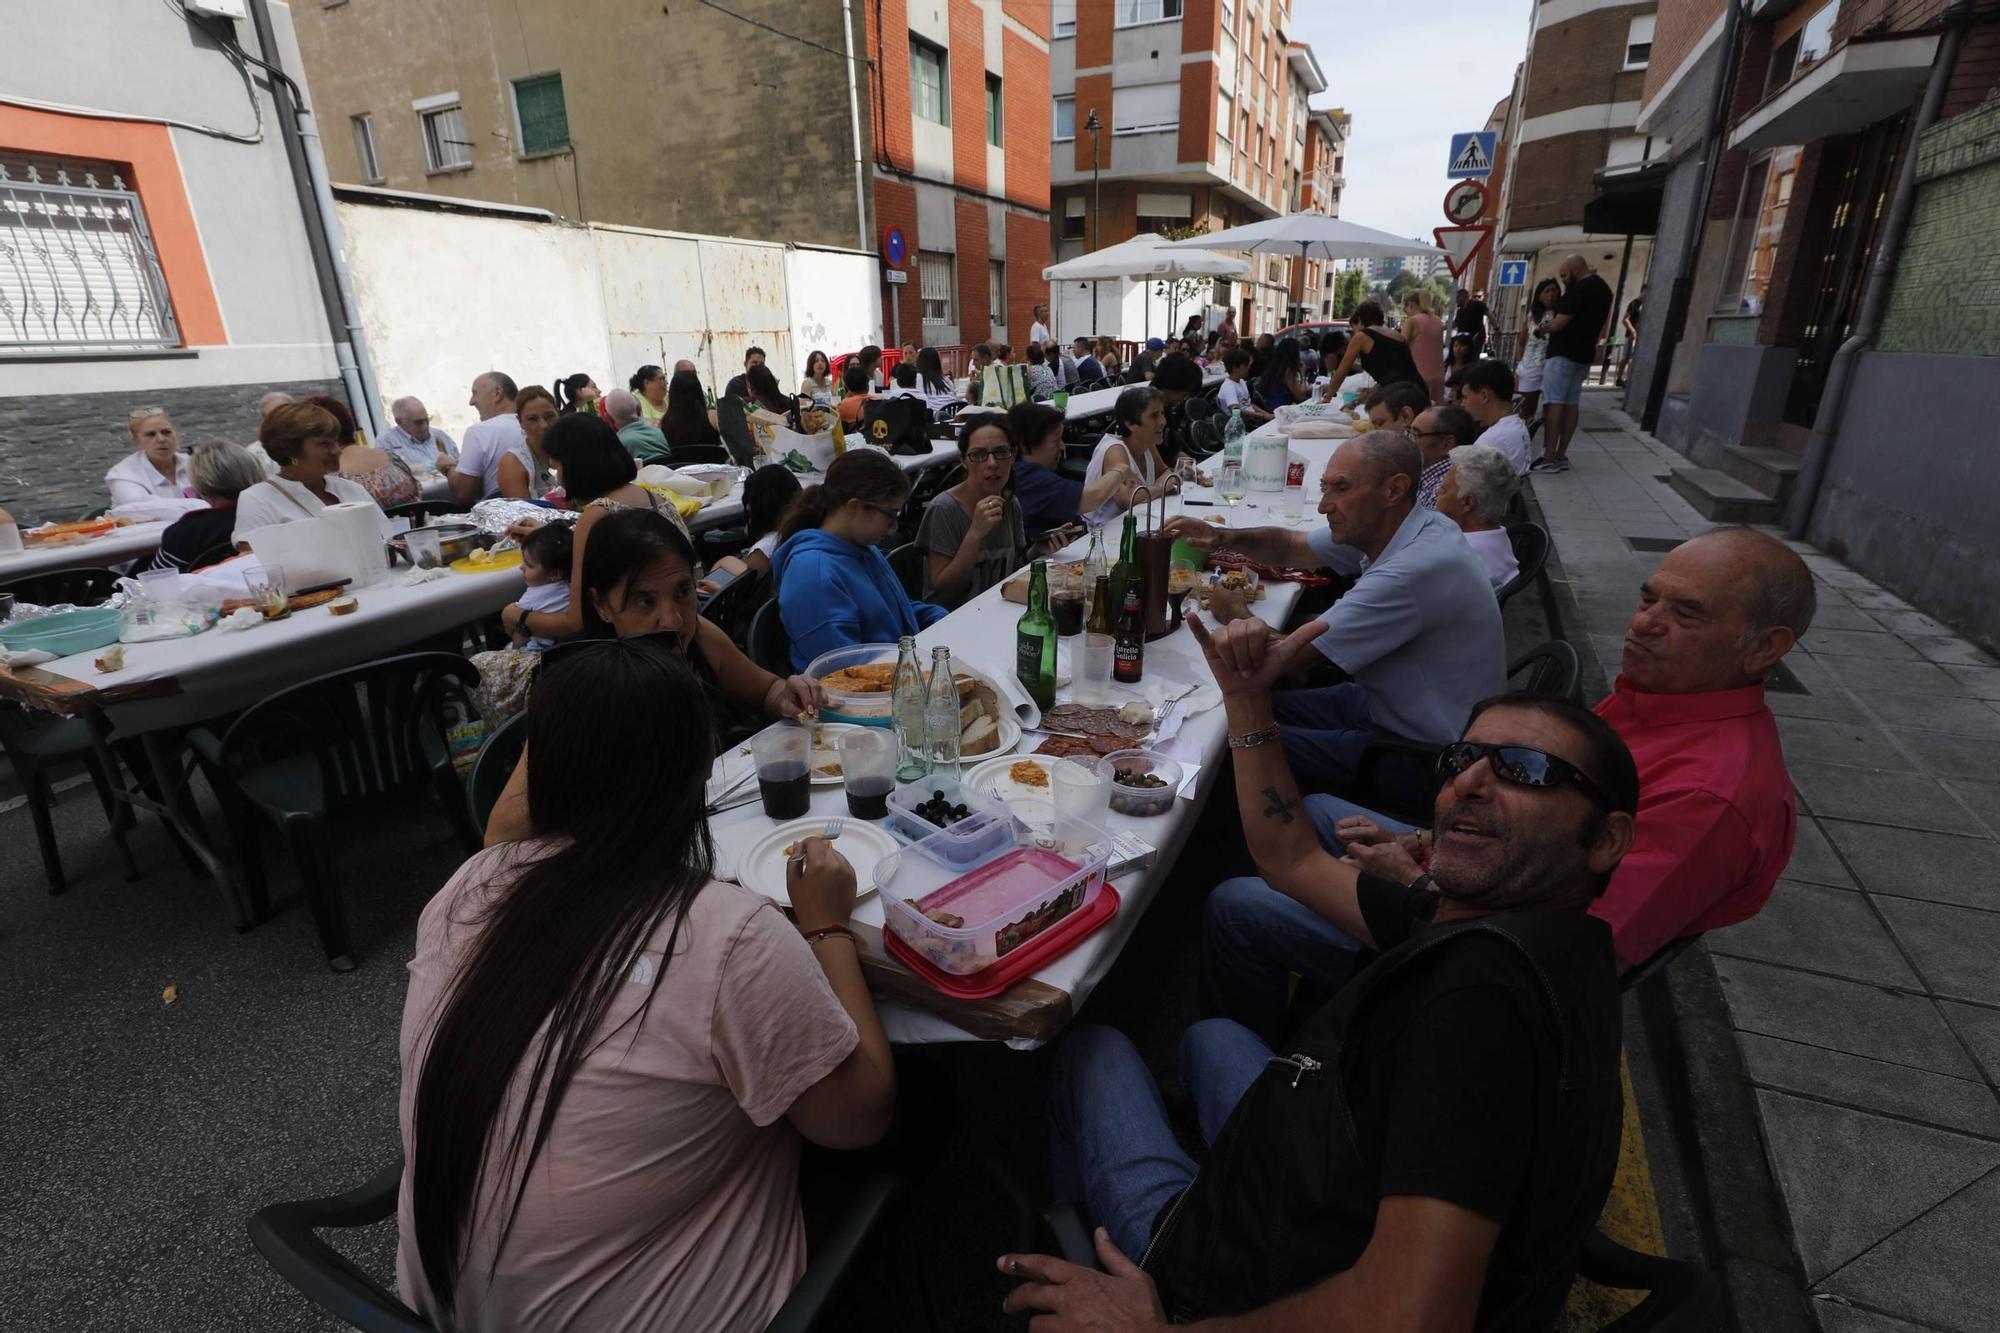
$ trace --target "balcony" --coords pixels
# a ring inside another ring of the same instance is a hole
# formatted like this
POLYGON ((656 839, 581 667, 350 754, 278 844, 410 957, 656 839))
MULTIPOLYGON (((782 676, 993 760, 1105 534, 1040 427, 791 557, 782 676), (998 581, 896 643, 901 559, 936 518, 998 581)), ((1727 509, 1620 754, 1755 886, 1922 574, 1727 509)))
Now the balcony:
POLYGON ((1851 40, 1779 90, 1738 122, 1729 139, 1730 148, 1749 150, 1808 143, 1829 136, 1855 132, 1910 107, 1925 82, 1939 42, 1938 33, 1851 40))
POLYGON ((1324 93, 1328 84, 1310 47, 1302 43, 1290 43, 1286 49, 1287 59, 1293 71, 1300 79, 1310 94, 1324 93))

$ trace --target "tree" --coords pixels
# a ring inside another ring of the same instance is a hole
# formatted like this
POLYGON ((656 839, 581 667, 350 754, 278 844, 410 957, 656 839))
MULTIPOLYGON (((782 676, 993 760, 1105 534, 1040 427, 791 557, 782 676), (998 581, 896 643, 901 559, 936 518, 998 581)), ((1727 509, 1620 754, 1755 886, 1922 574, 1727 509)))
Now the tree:
POLYGON ((1403 296, 1424 284, 1408 268, 1398 271, 1389 283, 1388 290, 1390 296, 1399 302, 1403 296))
POLYGON ((1428 280, 1427 285, 1433 312, 1449 311, 1455 294, 1455 285, 1448 273, 1434 273, 1428 280))
MULTIPOLYGON (((1188 277, 1161 281, 1154 284, 1154 293, 1168 302, 1170 320, 1177 319, 1180 304, 1202 298, 1212 289, 1213 280, 1205 277, 1188 277)), ((1190 225, 1163 228, 1160 234, 1170 241, 1179 241, 1206 234, 1210 228, 1208 222, 1204 220, 1190 225)), ((1204 299, 1203 304, 1204 317, 1206 304, 1204 299)), ((1169 332, 1179 332, 1176 327, 1169 332)))
POLYGON ((1346 319, 1357 305, 1365 298, 1366 280, 1364 273, 1358 268, 1348 268, 1338 274, 1335 288, 1334 313, 1337 318, 1346 319))

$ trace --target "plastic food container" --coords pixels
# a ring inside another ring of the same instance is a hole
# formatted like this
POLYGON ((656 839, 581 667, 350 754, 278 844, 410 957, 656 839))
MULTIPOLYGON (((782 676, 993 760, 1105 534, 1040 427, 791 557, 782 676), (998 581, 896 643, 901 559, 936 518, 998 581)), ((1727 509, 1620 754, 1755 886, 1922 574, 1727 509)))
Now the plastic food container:
POLYGON ((891 643, 872 643, 847 646, 822 654, 809 663, 805 674, 824 683, 826 677, 850 668, 885 665, 881 690, 846 689, 835 686, 826 686, 828 706, 819 713, 821 720, 880 726, 891 726, 892 692, 890 686, 898 656, 898 645, 891 643))
POLYGON ((1113 840, 1102 828, 1056 814, 1047 806, 1038 817, 994 816, 991 826, 1005 830, 1007 839, 993 854, 969 870, 955 866, 936 849, 936 835, 893 853, 875 867, 888 929, 918 956, 942 972, 963 977, 993 966, 1092 904, 1103 893, 1113 840))
POLYGON ((15 651, 46 651, 57 657, 68 656, 118 642, 122 628, 122 612, 112 607, 95 607, 57 613, 23 621, 10 620, 0 627, 0 643, 15 651))
POLYGON ((1140 749, 1115 751, 1101 762, 1112 775, 1110 806, 1113 812, 1140 817, 1163 815, 1172 808, 1183 776, 1180 764, 1168 757, 1140 749), (1133 785, 1121 780, 1121 774, 1146 774, 1161 779, 1162 786, 1133 785))
POLYGON ((1006 825, 1003 806, 989 795, 972 791, 956 779, 941 775, 899 785, 889 796, 886 826, 894 837, 912 845, 930 840, 927 850, 955 867, 969 866, 1012 844, 1012 832, 1006 825), (966 807, 970 816, 942 829, 917 812, 917 807, 930 800, 934 793, 941 793, 949 803, 966 807))

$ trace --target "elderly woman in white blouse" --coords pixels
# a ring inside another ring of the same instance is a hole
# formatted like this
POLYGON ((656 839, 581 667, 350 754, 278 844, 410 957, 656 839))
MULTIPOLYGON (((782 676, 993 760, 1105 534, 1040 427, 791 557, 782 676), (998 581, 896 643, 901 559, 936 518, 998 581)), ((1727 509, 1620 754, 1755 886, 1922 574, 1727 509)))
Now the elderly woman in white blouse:
POLYGON ((243 491, 237 499, 237 519, 231 539, 240 548, 249 548, 248 536, 261 527, 319 517, 330 507, 347 501, 375 505, 371 495, 360 484, 339 475, 341 461, 340 424, 332 414, 309 402, 298 402, 275 407, 260 423, 258 440, 267 455, 280 466, 277 474, 243 491))
POLYGON ((187 455, 179 452, 177 432, 162 408, 144 407, 132 411, 128 417, 133 452, 104 474, 111 507, 152 499, 182 499, 195 496, 187 455))

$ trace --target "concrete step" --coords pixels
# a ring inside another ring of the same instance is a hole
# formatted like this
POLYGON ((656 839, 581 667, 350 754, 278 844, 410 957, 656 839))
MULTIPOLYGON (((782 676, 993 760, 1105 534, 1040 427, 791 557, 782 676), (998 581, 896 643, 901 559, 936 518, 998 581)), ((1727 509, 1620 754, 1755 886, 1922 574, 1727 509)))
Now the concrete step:
POLYGON ((1671 469, 1670 486, 1707 518, 1714 522, 1754 524, 1777 522, 1781 508, 1775 499, 1723 472, 1707 468, 1690 467, 1671 469))
POLYGON ((1726 445, 1715 465, 1717 469, 1783 505, 1803 465, 1800 456, 1786 449, 1764 446, 1726 445))

